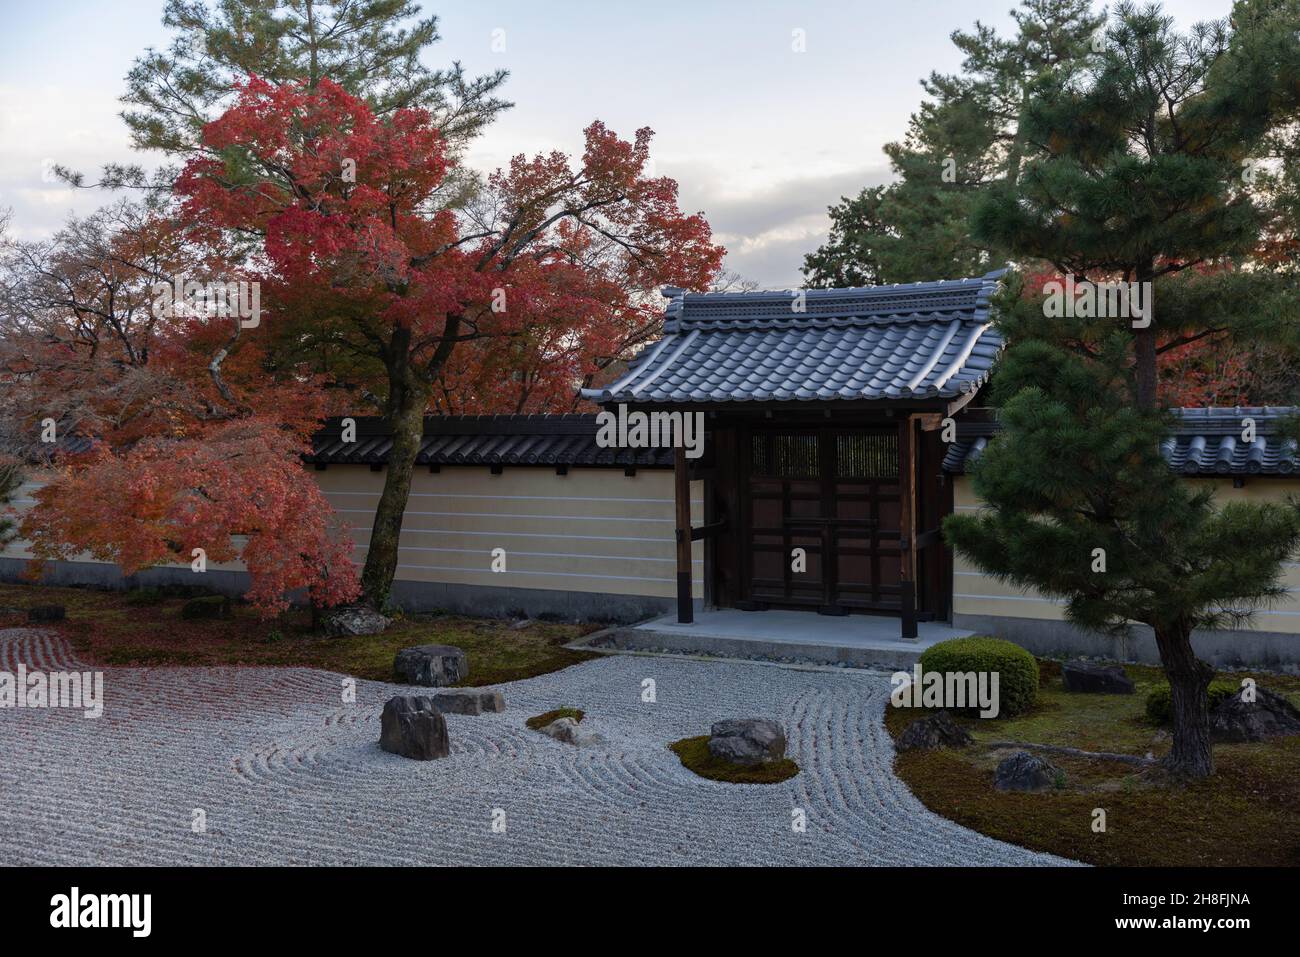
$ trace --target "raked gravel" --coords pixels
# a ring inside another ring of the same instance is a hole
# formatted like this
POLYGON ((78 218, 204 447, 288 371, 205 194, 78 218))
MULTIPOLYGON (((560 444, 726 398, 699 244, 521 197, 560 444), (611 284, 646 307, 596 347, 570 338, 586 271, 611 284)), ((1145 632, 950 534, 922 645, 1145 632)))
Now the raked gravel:
MULTIPOLYGON (((891 771, 893 748, 881 720, 890 682, 877 672, 818 670, 664 657, 614 655, 502 687, 506 712, 447 718, 453 754, 447 759, 421 763, 385 753, 378 746, 381 706, 391 695, 428 690, 357 680, 355 704, 343 701, 344 676, 302 668, 110 668, 105 670, 105 708, 98 720, 64 709, 0 709, 0 828, 4 864, 600 865, 1041 865, 1070 863, 987 838, 928 812, 891 771), (781 785, 735 785, 702 780, 681 766, 667 743, 706 732, 715 719, 767 715, 783 722, 800 774, 781 785), (581 750, 525 728, 526 718, 562 706, 582 707, 606 744, 581 750), (791 828, 795 808, 807 816, 804 834, 791 828), (644 680, 654 679, 655 702, 643 701, 644 680), (207 823, 200 833, 191 826, 200 809, 207 823)), ((0 630, 0 670, 89 670, 57 635, 33 629, 0 630)))

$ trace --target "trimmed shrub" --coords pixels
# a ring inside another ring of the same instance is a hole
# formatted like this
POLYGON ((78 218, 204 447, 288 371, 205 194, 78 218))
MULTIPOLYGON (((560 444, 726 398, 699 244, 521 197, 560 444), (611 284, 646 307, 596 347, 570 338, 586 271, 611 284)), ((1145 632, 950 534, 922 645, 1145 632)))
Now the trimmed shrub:
MULTIPOLYGON (((973 636, 941 642, 925 650, 919 658, 923 672, 953 673, 976 672, 999 673, 999 717, 1012 717, 1029 709, 1036 701, 1039 684, 1039 669, 1037 660, 1030 652, 1011 642, 988 636, 973 636)), ((966 714, 978 713, 978 709, 967 708, 966 714)))
MULTIPOLYGON (((1157 687, 1148 694, 1145 705, 1146 714, 1153 721, 1159 724, 1167 724, 1172 720, 1171 711, 1171 694, 1169 684, 1157 687)), ((1241 690, 1239 686, 1227 681, 1213 680, 1208 689, 1208 707, 1211 712, 1223 701, 1237 693, 1241 690)))

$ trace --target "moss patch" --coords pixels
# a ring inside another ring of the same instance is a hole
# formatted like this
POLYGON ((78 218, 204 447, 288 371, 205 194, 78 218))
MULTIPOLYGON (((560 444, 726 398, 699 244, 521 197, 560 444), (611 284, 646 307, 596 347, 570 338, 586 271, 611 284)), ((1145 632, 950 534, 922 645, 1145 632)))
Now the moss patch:
POLYGON ((398 618, 382 635, 326 638, 311 632, 308 612, 295 609, 275 619, 260 620, 250 607, 235 603, 230 620, 181 620, 181 609, 187 598, 150 592, 143 601, 131 592, 0 583, 0 609, 12 607, 18 611, 0 615, 0 627, 27 626, 26 609, 34 605, 60 603, 67 607, 67 620, 50 625, 67 637, 81 658, 91 664, 130 666, 219 666, 232 665, 310 667, 391 683, 394 656, 399 649, 420 644, 449 644, 462 648, 468 656, 470 675, 464 686, 479 686, 519 680, 552 672, 599 656, 594 653, 563 648, 565 644, 601 626, 538 622, 523 630, 513 630, 508 621, 448 615, 415 615, 398 618))
MULTIPOLYGON (((1300 816, 1293 810, 1300 802, 1300 736, 1266 743, 1214 745, 1216 775, 1190 784, 1171 782, 1159 768, 1140 768, 1126 763, 1053 754, 1042 755, 1067 773, 1064 788, 1036 794, 998 792, 992 787, 993 769, 1011 750, 990 748, 991 742, 1020 741, 1161 758, 1170 748, 1169 736, 1145 715, 1146 693, 1166 682, 1159 668, 1128 665, 1124 668, 1137 687, 1134 695, 1067 693, 1059 677, 1048 673, 1035 707, 1017 717, 992 721, 953 716, 975 738, 972 748, 905 752, 897 756, 894 769, 923 803, 938 814, 998 839, 1098 865, 1137 866, 1292 866, 1300 864, 1300 816), (1106 832, 1092 832, 1093 812, 1097 807, 1106 811, 1106 832)), ((1237 672, 1219 676, 1237 685, 1245 676, 1300 703, 1300 677, 1237 672)), ((895 738, 924 711, 886 707, 886 726, 895 738)))
POLYGON ((585 714, 582 710, 570 708, 559 708, 527 719, 525 723, 527 727, 533 730, 538 730, 561 718, 570 717, 576 722, 581 722, 585 714))
POLYGON ((799 767, 792 759, 787 758, 754 766, 739 765, 715 759, 708 749, 709 735, 681 739, 668 746, 676 754, 684 767, 696 774, 707 779, 732 783, 755 784, 772 784, 787 780, 799 773, 799 767))

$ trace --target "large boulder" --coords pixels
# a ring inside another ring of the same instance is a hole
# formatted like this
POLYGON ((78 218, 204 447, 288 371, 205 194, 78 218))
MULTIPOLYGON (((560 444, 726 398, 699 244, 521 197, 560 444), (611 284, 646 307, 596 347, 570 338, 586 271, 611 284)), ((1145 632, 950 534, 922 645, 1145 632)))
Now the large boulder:
POLYGON ((450 689, 439 692, 433 696, 434 703, 444 714, 449 713, 464 715, 480 715, 484 713, 499 713, 505 710, 503 695, 500 691, 474 688, 450 689))
POLYGON ((723 720, 712 724, 708 745, 710 753, 715 759, 741 765, 756 765, 781 759, 785 756, 786 738, 781 724, 775 720, 761 718, 723 720))
POLYGON ((583 728, 581 723, 570 717, 561 717, 539 729, 541 733, 559 741, 579 747, 584 747, 604 743, 604 738, 599 734, 583 728))
POLYGON ((1121 665, 1113 664, 1106 664, 1081 659, 1063 662, 1061 670, 1066 690, 1074 692, 1110 694, 1132 694, 1135 690, 1134 683, 1128 677, 1121 665))
POLYGON ((186 620, 228 620, 232 618, 232 604, 228 597, 220 595, 210 595, 190 599, 181 607, 181 619, 186 620))
POLYGON ((464 651, 456 646, 428 644, 401 649, 394 659, 394 676, 399 682, 429 687, 446 687, 463 681, 468 675, 468 662, 464 651))
POLYGON ((1221 701, 1210 713, 1210 732, 1212 741, 1225 743, 1262 741, 1281 736, 1300 734, 1300 711, 1282 696, 1262 688, 1256 688, 1254 702, 1243 702, 1241 692, 1235 693, 1221 701))
POLYGON ((321 615, 320 628, 327 637, 338 637, 372 635, 382 633, 392 621, 388 618, 369 606, 360 604, 335 607, 327 610, 321 615))
POLYGON ((901 734, 896 745, 897 750, 902 751, 917 749, 937 749, 947 747, 963 747, 971 744, 973 739, 969 733, 954 722, 947 711, 943 710, 935 714, 913 721, 901 734))
POLYGON ((66 619, 66 611, 65 606, 58 604, 45 604, 31 607, 28 611, 28 620, 32 622, 59 621, 66 619))
POLYGON ((995 788, 1004 791, 1038 791, 1055 787, 1057 781, 1063 773, 1058 768, 1043 759, 1024 751, 1019 751, 1000 762, 995 771, 995 788))
POLYGON ((382 713, 380 746, 385 751, 418 760, 430 760, 448 756, 450 748, 445 718, 429 696, 402 695, 391 698, 385 705, 382 713))

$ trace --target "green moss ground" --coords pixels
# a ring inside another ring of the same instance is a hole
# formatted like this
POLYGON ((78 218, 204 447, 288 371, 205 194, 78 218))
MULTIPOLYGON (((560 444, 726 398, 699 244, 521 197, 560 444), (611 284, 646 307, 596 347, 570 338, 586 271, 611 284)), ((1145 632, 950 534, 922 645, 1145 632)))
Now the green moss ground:
MULTIPOLYGON (((0 583, 0 608, 26 609, 34 605, 60 603, 67 607, 68 620, 52 625, 68 637, 80 657, 91 663, 124 666, 168 666, 241 665, 314 667, 374 680, 392 681, 393 658, 400 648, 427 643, 451 644, 465 649, 471 670, 465 685, 478 686, 530 678, 597 657, 594 653, 567 649, 562 646, 598 626, 536 622, 521 630, 512 629, 508 621, 449 615, 417 615, 400 618, 382 635, 332 638, 311 634, 307 612, 293 611, 270 621, 259 619, 250 607, 235 604, 231 621, 185 621, 180 614, 186 599, 147 592, 123 592, 0 583)), ((0 628, 26 625, 25 612, 0 614, 0 628)))
MULTIPOLYGON (((1169 751, 1168 731, 1147 719, 1144 709, 1147 691, 1165 683, 1159 668, 1125 666, 1138 688, 1134 695, 1075 694, 1064 690, 1058 666, 1048 662, 1043 665, 1039 701, 1029 712, 1011 719, 954 718, 971 732, 976 743, 966 749, 904 752, 896 759, 895 770, 923 803, 934 811, 968 827, 1012 843, 1099 865, 1236 866, 1300 865, 1300 736, 1257 744, 1215 745, 1216 774, 1208 780, 1188 784, 1170 781, 1158 768, 1140 768, 1126 763, 1042 753, 1068 775, 1064 789, 1033 794, 998 792, 992 785, 994 767, 1012 752, 988 748, 992 741, 1021 741, 1159 758, 1169 751), (1093 832, 1093 810, 1106 811, 1106 832, 1093 832)), ((1237 683, 1246 676, 1300 704, 1300 678, 1235 671, 1219 677, 1237 683)), ((886 708, 886 725, 894 737, 925 711, 886 708)))
POLYGON ((678 756, 683 766, 700 776, 711 780, 747 784, 772 784, 787 780, 799 773, 799 766, 791 759, 787 758, 754 766, 739 765, 715 759, 708 749, 709 735, 681 739, 668 746, 678 756))

